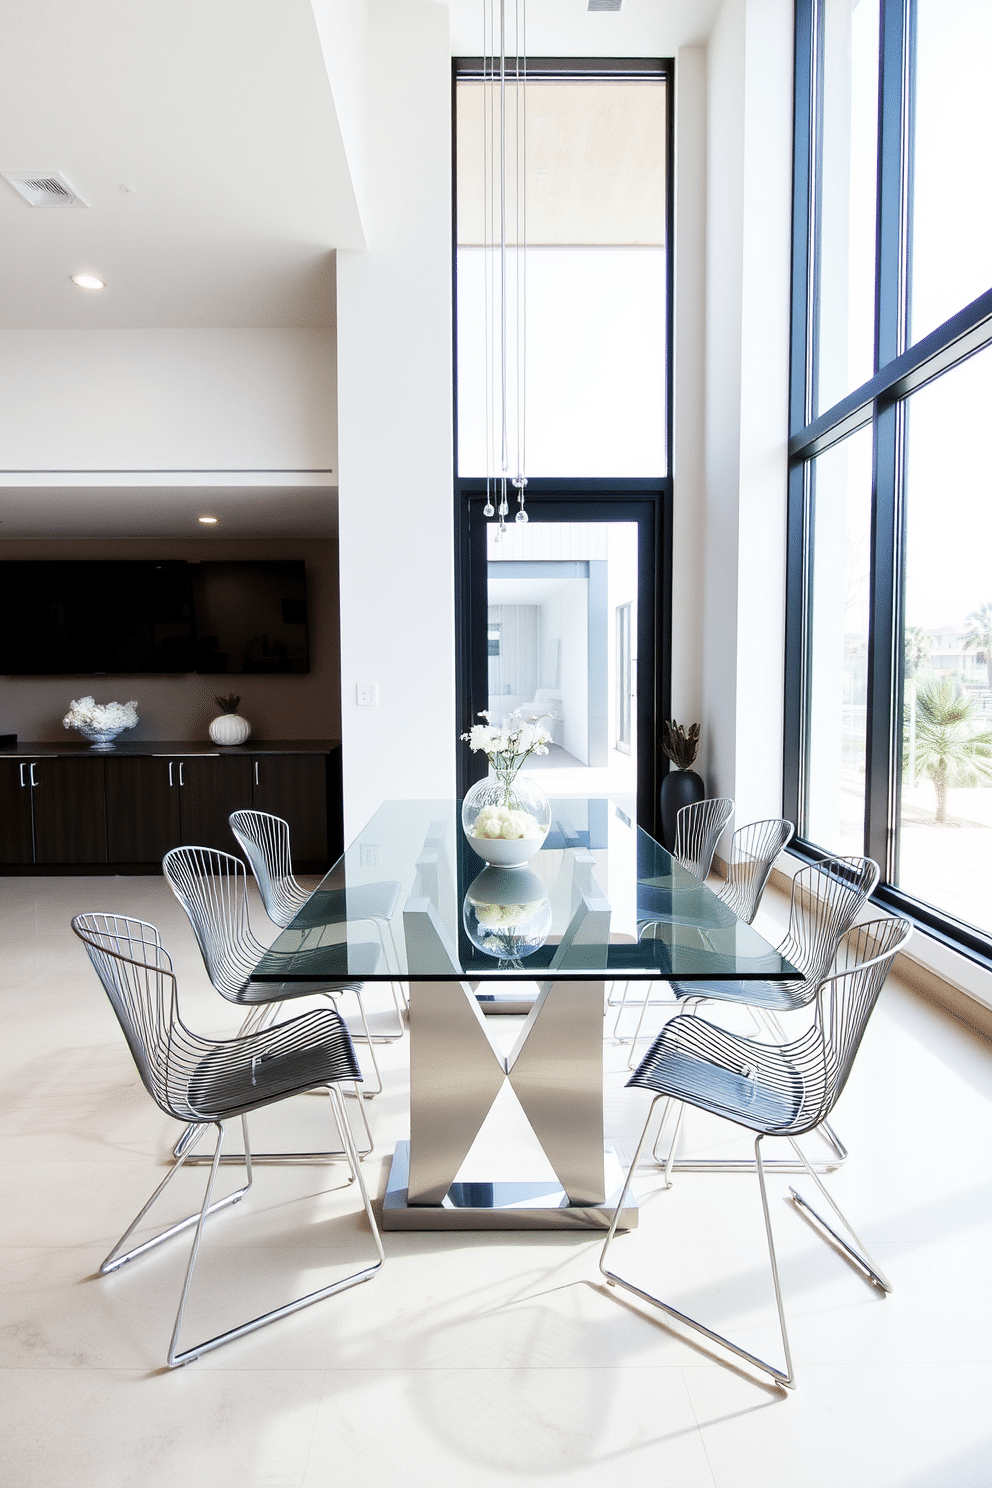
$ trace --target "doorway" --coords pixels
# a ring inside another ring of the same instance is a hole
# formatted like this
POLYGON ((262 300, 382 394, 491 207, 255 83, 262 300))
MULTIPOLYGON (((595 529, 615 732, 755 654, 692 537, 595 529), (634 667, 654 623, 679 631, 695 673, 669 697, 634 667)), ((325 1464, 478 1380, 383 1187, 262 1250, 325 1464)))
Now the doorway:
MULTIPOLYGON (((508 523, 503 533, 482 515, 483 498, 468 496, 462 509, 468 530, 468 559, 461 588, 462 694, 458 711, 466 730, 484 709, 496 723, 515 712, 540 720, 551 736, 547 755, 531 755, 523 770, 535 773, 548 796, 607 796, 651 831, 655 816, 656 775, 654 720, 668 693, 659 663, 667 654, 667 607, 657 582, 665 533, 664 496, 660 493, 642 499, 529 495, 527 524, 508 523)), ((459 755, 460 790, 485 773, 485 760, 464 750, 459 755)))

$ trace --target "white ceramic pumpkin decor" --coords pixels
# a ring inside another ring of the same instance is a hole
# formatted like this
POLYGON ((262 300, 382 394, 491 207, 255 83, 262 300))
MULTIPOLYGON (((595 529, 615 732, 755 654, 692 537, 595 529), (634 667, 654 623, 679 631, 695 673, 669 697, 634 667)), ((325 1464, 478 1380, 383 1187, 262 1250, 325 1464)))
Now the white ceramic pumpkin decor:
POLYGON ((251 732, 251 727, 247 720, 237 714, 236 710, 240 702, 239 695, 230 694, 225 696, 216 696, 215 701, 222 710, 222 714, 209 724, 209 734, 212 741, 221 746, 231 747, 245 743, 251 732))

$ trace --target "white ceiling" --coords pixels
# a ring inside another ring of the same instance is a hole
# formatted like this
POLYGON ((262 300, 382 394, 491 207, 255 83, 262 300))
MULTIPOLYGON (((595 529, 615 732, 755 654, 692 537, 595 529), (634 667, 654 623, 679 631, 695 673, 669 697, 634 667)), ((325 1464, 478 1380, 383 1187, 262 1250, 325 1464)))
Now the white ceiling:
POLYGON ((0 2, 0 171, 61 171, 86 201, 89 210, 31 209, 6 182, 0 182, 0 326, 7 328, 206 327, 327 326, 333 315, 333 248, 362 245, 360 229, 309 0, 4 0, 0 2), (94 272, 108 284, 105 292, 88 295, 69 283, 71 273, 94 272))

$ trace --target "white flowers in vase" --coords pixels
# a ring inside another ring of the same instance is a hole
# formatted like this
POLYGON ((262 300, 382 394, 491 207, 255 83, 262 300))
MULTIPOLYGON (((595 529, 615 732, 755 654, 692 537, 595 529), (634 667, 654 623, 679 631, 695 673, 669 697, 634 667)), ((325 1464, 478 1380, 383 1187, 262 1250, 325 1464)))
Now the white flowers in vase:
POLYGON ((498 726, 493 724, 488 710, 480 712, 479 717, 485 719, 487 723, 474 725, 469 732, 461 735, 473 752, 483 751, 487 756, 492 771, 504 785, 509 786, 526 758, 533 754, 547 754, 552 735, 540 725, 540 719, 549 715, 542 714, 524 718, 522 710, 516 710, 498 726))

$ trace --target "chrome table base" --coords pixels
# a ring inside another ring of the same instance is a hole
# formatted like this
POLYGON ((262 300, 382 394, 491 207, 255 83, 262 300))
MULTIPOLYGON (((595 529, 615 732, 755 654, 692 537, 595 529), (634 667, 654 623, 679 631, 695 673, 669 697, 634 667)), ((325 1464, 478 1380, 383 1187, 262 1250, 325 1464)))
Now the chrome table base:
MULTIPOLYGON (((409 1143, 400 1141, 395 1149, 382 1211, 382 1230, 542 1230, 549 1229, 608 1230, 623 1188, 624 1173, 611 1146, 604 1149, 606 1196, 604 1203, 593 1205, 571 1204, 563 1188, 555 1180, 494 1182, 478 1181, 452 1183, 441 1204, 412 1204, 408 1203, 409 1143)), ((637 1226, 637 1201, 628 1196, 617 1223, 618 1230, 631 1230, 637 1226)))
POLYGON ((411 1140, 396 1152, 385 1213, 387 1228, 511 1228, 606 1227, 621 1187, 619 1167, 607 1177, 603 1125, 603 980, 564 978, 542 982, 510 1054, 502 1053, 473 988, 463 981, 410 981, 410 1040, 411 1140), (500 1090, 509 1083, 556 1176, 545 1184, 457 1183, 458 1173, 500 1090))

